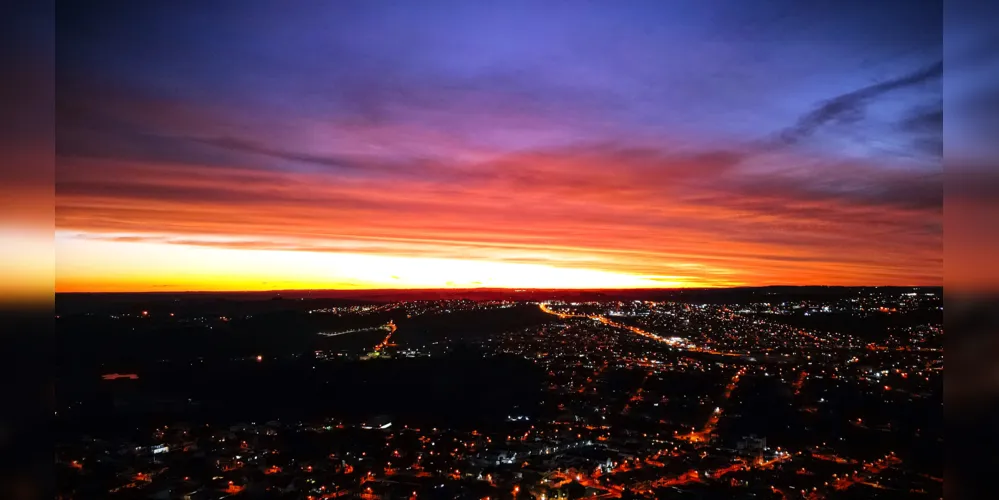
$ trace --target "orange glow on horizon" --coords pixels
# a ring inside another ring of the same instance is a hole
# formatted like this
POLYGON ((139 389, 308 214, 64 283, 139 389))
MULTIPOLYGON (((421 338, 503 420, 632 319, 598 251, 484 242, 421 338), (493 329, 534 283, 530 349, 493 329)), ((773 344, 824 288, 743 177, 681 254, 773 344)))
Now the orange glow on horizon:
MULTIPOLYGON (((925 227, 941 220, 939 210, 874 204, 862 199, 820 198, 790 186, 744 188, 735 172, 722 177, 710 168, 689 162, 674 165, 668 157, 651 169, 647 159, 613 152, 514 155, 470 170, 455 164, 433 168, 430 174, 459 176, 460 181, 450 186, 424 178, 388 179, 236 167, 71 158, 59 158, 56 204, 56 292, 239 291, 323 289, 500 288, 658 288, 782 285, 938 285, 942 283, 942 237, 925 227)), ((842 169, 843 183, 886 173, 842 169)))
POLYGON ((57 239, 57 275, 56 288, 58 292, 247 291, 324 289, 483 288, 654 288, 688 286, 725 286, 729 284, 692 281, 658 281, 637 275, 588 269, 560 268, 541 264, 336 253, 232 249, 156 243, 98 241, 63 237, 57 239))

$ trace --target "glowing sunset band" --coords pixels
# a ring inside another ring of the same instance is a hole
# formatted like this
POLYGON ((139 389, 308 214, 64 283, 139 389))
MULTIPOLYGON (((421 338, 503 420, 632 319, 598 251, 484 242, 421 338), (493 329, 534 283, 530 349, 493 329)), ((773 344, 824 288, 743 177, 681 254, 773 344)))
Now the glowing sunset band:
POLYGON ((499 287, 504 288, 636 288, 705 285, 697 282, 666 282, 632 274, 586 269, 562 268, 540 264, 497 262, 473 260, 298 251, 252 250, 141 242, 114 242, 73 238, 61 233, 56 239, 57 267, 56 289, 60 292, 91 291, 238 291, 290 289, 435 288, 499 287))
MULTIPOLYGON (((710 163, 656 156, 651 166, 632 156, 609 151, 593 157, 578 152, 504 156, 503 161, 471 166, 448 165, 414 178, 393 174, 350 175, 223 166, 67 158, 60 159, 56 203, 57 291, 138 291, 467 287, 552 288, 645 288, 758 285, 931 285, 941 283, 939 207, 909 203, 881 203, 866 196, 817 196, 810 187, 769 177, 761 189, 760 176, 732 171, 720 177, 710 163)), ((857 179, 881 179, 877 182, 901 190, 908 178, 863 168, 836 172, 835 186, 849 186, 857 179)))

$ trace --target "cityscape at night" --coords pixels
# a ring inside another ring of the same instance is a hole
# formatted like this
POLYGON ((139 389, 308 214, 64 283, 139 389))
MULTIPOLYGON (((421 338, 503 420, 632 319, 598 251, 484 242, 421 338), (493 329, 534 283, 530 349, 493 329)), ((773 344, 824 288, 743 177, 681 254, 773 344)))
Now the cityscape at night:
POLYGON ((199 296, 66 296, 56 321, 60 335, 60 431, 56 455, 59 492, 64 498, 363 498, 367 499, 756 498, 791 499, 850 498, 943 498, 943 363, 942 290, 938 288, 814 288, 626 292, 470 291, 478 299, 401 297, 390 302, 318 297, 314 294, 199 296), (282 324, 281 336, 267 333, 282 324))

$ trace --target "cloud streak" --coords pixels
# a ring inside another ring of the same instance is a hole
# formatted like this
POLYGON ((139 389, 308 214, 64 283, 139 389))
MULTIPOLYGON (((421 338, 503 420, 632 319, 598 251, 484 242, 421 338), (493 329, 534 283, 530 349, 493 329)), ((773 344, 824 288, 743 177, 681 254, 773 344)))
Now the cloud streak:
POLYGON ((161 242, 234 248, 345 252, 553 264, 656 276, 676 274, 677 265, 698 265, 705 271, 727 272, 750 282, 785 282, 790 270, 815 274, 811 281, 861 280, 865 273, 886 272, 902 283, 934 266, 940 234, 926 226, 939 218, 939 180, 931 176, 916 177, 863 166, 829 169, 822 184, 788 175, 757 175, 737 169, 727 155, 679 157, 615 149, 586 148, 581 152, 560 150, 516 154, 473 166, 440 167, 444 170, 470 171, 458 184, 446 183, 425 171, 422 179, 407 177, 349 179, 324 173, 302 173, 61 158, 57 193, 57 227, 92 234, 127 234, 146 242, 151 234, 171 234, 161 242))
POLYGON ((870 102, 891 92, 939 80, 943 73, 943 60, 907 74, 843 94, 821 102, 815 109, 799 118, 795 124, 781 131, 778 137, 778 144, 793 145, 807 138, 824 126, 831 124, 851 125, 863 120, 866 108, 870 102))

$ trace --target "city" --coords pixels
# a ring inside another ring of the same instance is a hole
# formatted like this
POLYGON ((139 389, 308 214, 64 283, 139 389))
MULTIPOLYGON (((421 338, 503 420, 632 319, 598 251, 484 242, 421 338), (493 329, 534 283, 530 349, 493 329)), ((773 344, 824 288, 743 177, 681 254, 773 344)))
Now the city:
POLYGON ((766 301, 729 302, 723 293, 701 303, 667 299, 604 298, 398 300, 384 303, 335 305, 324 299, 221 300, 210 307, 175 300, 108 304, 101 310, 69 310, 56 318, 60 339, 102 328, 94 365, 68 363, 56 417, 63 429, 57 447, 58 491, 63 498, 535 498, 943 498, 943 338, 941 289, 848 288, 803 299, 784 289, 766 301), (226 349, 191 344, 158 349, 156 343, 176 344, 195 331, 225 339, 226 349), (256 332, 279 319, 285 326, 276 343, 261 342, 256 332), (118 343, 120 329, 143 336, 144 353, 118 343))

